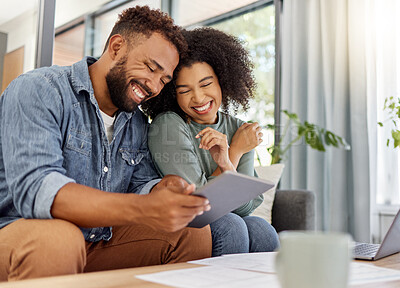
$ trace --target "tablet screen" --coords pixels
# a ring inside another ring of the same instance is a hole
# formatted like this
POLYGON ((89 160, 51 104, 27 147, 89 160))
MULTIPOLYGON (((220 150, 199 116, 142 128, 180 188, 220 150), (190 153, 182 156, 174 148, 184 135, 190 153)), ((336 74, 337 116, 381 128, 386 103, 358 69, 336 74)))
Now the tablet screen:
POLYGON ((200 228, 209 224, 258 196, 263 193, 274 187, 274 184, 268 181, 258 178, 249 176, 235 172, 230 171, 226 171, 210 181, 205 185, 197 189, 192 195, 196 195, 206 197, 210 203, 211 209, 193 219, 193 221, 188 224, 188 227, 193 227, 200 228))

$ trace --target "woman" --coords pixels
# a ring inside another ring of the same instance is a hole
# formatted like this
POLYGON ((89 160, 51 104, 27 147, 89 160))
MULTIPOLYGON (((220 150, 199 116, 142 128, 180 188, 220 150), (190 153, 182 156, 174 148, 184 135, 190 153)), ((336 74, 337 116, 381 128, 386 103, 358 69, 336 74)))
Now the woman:
MULTIPOLYGON (((160 95, 143 104, 141 109, 153 119, 150 128, 148 142, 155 163, 161 175, 174 174, 181 176, 190 183, 195 183, 198 188, 224 171, 230 170, 256 177, 254 169, 254 148, 261 143, 261 127, 256 123, 246 123, 228 114, 228 109, 232 107, 236 112, 240 104, 246 110, 249 98, 253 97, 255 82, 252 75, 252 65, 247 52, 242 46, 239 40, 220 31, 210 28, 201 28, 190 31, 183 31, 189 46, 188 55, 182 55, 178 66, 175 70, 173 82, 168 84, 160 95), (220 106, 224 112, 219 111, 220 106)), ((249 216, 261 203, 263 199, 261 195, 211 224, 213 247, 212 256, 218 256, 223 254, 273 251, 279 246, 278 237, 274 228, 262 218, 249 216)))

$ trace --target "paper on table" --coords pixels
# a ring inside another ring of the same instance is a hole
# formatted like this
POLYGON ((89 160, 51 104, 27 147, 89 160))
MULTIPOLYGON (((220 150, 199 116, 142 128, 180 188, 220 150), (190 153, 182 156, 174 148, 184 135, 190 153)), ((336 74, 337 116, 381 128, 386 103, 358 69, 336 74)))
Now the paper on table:
POLYGON ((352 262, 350 268, 350 274, 349 285, 356 285, 368 283, 381 282, 392 281, 400 279, 400 271, 398 270, 391 269, 379 267, 372 264, 367 264, 356 262, 352 262))
POLYGON ((261 272, 271 273, 275 273, 275 259, 277 252, 265 252, 263 253, 253 253, 233 254, 225 255, 218 257, 208 258, 187 262, 190 263, 204 265, 220 266, 229 268, 233 268, 261 272))
POLYGON ((143 280, 157 283, 174 287, 185 288, 196 288, 200 287, 215 288, 232 288, 255 287, 260 287, 279 288, 280 286, 276 274, 266 274, 222 267, 218 266, 206 266, 202 267, 175 270, 141 275, 137 275, 136 277, 143 280))
MULTIPOLYGON (((279 288, 280 286, 275 271, 274 263, 277 252, 271 252, 267 253, 233 254, 187 262, 196 264, 207 265, 203 267, 175 270, 135 276, 143 280, 181 288, 195 288, 199 287, 220 288, 234 288, 249 287, 256 288, 260 287, 279 288)), ((372 264, 368 264, 357 262, 352 262, 350 266, 349 281, 349 285, 357 285, 369 283, 392 281, 400 279, 400 271, 376 266, 372 264)))

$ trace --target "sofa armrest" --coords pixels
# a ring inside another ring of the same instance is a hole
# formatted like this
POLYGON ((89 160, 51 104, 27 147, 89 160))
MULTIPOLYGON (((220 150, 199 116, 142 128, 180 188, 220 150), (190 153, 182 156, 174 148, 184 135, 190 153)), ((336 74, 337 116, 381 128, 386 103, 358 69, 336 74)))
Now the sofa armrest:
POLYGON ((278 233, 279 232, 285 230, 315 230, 315 196, 314 192, 306 190, 277 190, 276 193, 272 209, 272 224, 278 233))

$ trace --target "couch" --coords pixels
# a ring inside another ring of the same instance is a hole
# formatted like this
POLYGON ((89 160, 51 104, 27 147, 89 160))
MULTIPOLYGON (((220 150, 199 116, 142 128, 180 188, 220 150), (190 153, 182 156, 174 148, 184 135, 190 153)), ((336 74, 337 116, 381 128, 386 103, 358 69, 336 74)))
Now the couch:
POLYGON ((285 230, 315 230, 316 221, 315 216, 315 209, 316 205, 315 200, 315 193, 307 190, 276 190, 275 196, 272 208, 272 224, 278 233, 285 230))

